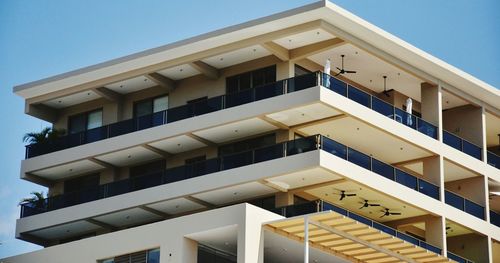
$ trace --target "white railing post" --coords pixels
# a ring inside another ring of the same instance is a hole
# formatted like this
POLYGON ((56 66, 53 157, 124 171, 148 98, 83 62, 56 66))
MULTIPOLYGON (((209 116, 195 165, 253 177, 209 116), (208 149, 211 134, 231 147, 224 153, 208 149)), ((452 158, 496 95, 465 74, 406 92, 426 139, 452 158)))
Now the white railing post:
POLYGON ((309 218, 307 215, 304 220, 304 263, 309 263, 309 218))

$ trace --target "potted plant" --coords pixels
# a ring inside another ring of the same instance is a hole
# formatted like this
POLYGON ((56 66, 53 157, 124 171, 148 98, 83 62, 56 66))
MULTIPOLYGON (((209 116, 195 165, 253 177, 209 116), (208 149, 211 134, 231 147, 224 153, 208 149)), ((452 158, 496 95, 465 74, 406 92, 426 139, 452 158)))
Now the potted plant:
POLYGON ((42 192, 38 192, 34 191, 29 194, 33 195, 30 197, 24 198, 20 200, 19 205, 26 204, 24 203, 29 203, 31 204, 30 207, 38 210, 42 210, 45 209, 46 205, 46 197, 43 191, 42 192))
POLYGON ((53 141, 58 138, 64 135, 65 131, 62 129, 56 129, 48 127, 47 127, 38 132, 34 132, 28 133, 23 136, 23 142, 25 142, 29 144, 29 145, 41 143, 47 143, 53 141))

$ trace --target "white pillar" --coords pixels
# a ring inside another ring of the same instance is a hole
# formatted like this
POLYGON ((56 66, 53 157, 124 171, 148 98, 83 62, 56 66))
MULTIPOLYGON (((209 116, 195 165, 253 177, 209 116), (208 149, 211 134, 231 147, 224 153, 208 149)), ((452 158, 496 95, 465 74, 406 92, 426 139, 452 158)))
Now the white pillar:
POLYGON ((307 215, 304 220, 304 263, 309 263, 309 218, 307 215))

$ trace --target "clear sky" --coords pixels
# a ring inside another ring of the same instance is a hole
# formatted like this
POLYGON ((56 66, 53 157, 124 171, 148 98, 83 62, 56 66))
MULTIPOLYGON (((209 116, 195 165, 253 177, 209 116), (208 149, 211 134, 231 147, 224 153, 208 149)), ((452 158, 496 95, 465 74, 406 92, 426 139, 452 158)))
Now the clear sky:
MULTIPOLYGON (((15 220, 19 215, 18 201, 34 190, 45 190, 37 185, 19 180, 20 161, 24 156, 24 148, 21 139, 24 133, 38 130, 48 124, 23 114, 24 104, 21 98, 12 94, 12 87, 21 84, 158 46, 238 23, 268 15, 313 2, 306 0, 255 0, 251 1, 217 0, 212 1, 200 0, 167 1, 163 0, 38 0, 0 0, 0 113, 0 119, 4 126, 0 139, 0 233, 0 258, 34 250, 40 247, 14 239, 15 220)), ((333 2, 421 49, 463 70, 496 87, 500 87, 500 0, 416 0, 412 1, 390 0, 365 1, 335 0, 333 2)))

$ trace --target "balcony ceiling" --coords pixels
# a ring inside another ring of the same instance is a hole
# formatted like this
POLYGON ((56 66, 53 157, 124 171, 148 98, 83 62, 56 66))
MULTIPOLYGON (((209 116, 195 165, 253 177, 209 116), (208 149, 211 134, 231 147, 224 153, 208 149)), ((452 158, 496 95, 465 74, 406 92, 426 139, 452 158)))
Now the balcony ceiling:
POLYGON ((91 232, 96 231, 101 229, 101 227, 83 220, 78 221, 62 225, 46 228, 28 233, 33 236, 48 240, 61 239, 69 238, 69 237, 81 235, 91 232))
POLYGON ((135 147, 102 155, 95 157, 97 159, 106 163, 119 167, 130 166, 162 158, 161 155, 143 147, 139 146, 135 147))
POLYGON ((114 83, 104 86, 107 88, 111 90, 121 94, 125 94, 134 92, 155 86, 156 86, 156 84, 147 78, 143 76, 133 78, 114 83))
POLYGON ((384 222, 424 215, 427 214, 426 212, 396 199, 390 197, 379 191, 371 189, 353 181, 343 181, 335 184, 308 190, 306 192, 316 197, 354 212, 377 221, 384 222), (383 208, 388 208, 394 212, 401 212, 403 215, 394 215, 381 218, 383 208), (339 190, 343 190, 347 193, 354 193, 358 196, 347 197, 340 201, 339 190), (376 206, 360 209, 359 209, 363 204, 364 200, 368 200, 372 203, 380 204, 382 206, 376 206))
POLYGON ((447 91, 443 89, 442 92, 442 104, 443 110, 449 109, 453 108, 470 104, 471 103, 467 101, 455 95, 454 95, 447 91))
POLYGON ((187 64, 183 64, 185 65, 181 65, 173 67, 158 71, 157 73, 158 73, 164 76, 173 80, 178 80, 186 78, 200 74, 198 71, 191 66, 187 64))
POLYGON ((326 60, 330 57, 332 64, 332 75, 339 71, 335 67, 341 68, 341 55, 345 55, 344 62, 344 68, 347 70, 353 70, 358 72, 355 74, 345 74, 343 76, 372 90, 379 94, 384 89, 383 76, 387 75, 387 90, 392 89, 396 90, 418 101, 421 101, 420 84, 424 81, 372 55, 365 51, 350 44, 345 44, 312 56, 308 58, 320 65, 324 65, 326 60))
POLYGON ((292 35, 278 39, 274 40, 273 42, 289 50, 319 42, 334 38, 335 36, 329 33, 322 29, 315 29, 317 30, 312 30, 297 34, 292 35))
POLYGON ((215 127, 194 132, 195 135, 212 142, 217 143, 222 143, 231 141, 247 137, 272 131, 279 128, 265 121, 258 118, 253 118, 228 124, 222 125, 215 127))
POLYGON ((431 156, 429 152, 401 139, 399 139, 358 120, 351 117, 339 118, 326 122, 324 122, 299 129, 302 132, 309 135, 320 134, 324 135, 343 144, 369 155, 379 160, 390 164, 424 157, 431 156))
POLYGON ((87 90, 89 91, 85 91, 73 94, 68 96, 57 98, 44 102, 43 104, 50 107, 54 108, 59 109, 78 104, 94 100, 100 98, 100 96, 93 91, 91 90, 87 90))
POLYGON ((149 145, 153 147, 172 154, 177 154, 183 152, 194 150, 200 148, 206 147, 207 145, 197 140, 186 135, 182 135, 176 137, 168 138, 164 140, 154 142, 149 144, 149 145))
MULTIPOLYGON (((446 228, 448 228, 446 231, 446 236, 449 237, 457 236, 462 235, 473 233, 474 232, 452 221, 447 220, 446 223, 446 228)), ((422 222, 420 223, 413 224, 413 226, 425 231, 425 223, 422 222)))
POLYGON ((212 191, 210 191, 194 195, 192 196, 196 198, 215 205, 221 205, 226 204, 257 197, 258 196, 269 195, 278 191, 257 182, 251 182, 247 183, 238 185, 224 188, 212 191))
POLYGON ((206 208, 206 207, 200 204, 194 202, 190 200, 183 198, 178 198, 148 205, 146 206, 148 207, 161 212, 171 215, 175 215, 197 210, 206 208))
POLYGON ((79 175, 92 173, 104 169, 105 167, 89 160, 81 160, 74 162, 65 164, 45 169, 32 172, 35 175, 50 180, 57 180, 74 176, 79 175))
POLYGON ((289 190, 300 188, 305 186, 318 184, 335 180, 338 180, 344 178, 319 167, 317 167, 312 169, 300 171, 279 176, 268 179, 266 181, 273 185, 289 190))
POLYGON ((247 47, 215 56, 204 59, 202 61, 216 68, 220 69, 224 68, 245 62, 256 59, 271 55, 271 53, 258 44, 253 46, 247 47))
POLYGON ((111 226, 118 227, 124 227, 136 225, 140 224, 144 224, 146 222, 151 222, 156 221, 162 219, 160 216, 147 211, 140 208, 132 208, 134 209, 129 209, 105 215, 93 218, 93 219, 111 226))
POLYGON ((304 123, 306 123, 322 119, 329 117, 338 116, 342 113, 326 105, 319 103, 315 103, 313 104, 307 105, 300 107, 298 107, 283 111, 270 114, 266 116, 276 121, 284 124, 288 126, 292 126, 304 123))
POLYGON ((233 255, 237 255, 237 228, 236 224, 231 226, 228 226, 209 230, 190 234, 186 235, 187 238, 194 240, 201 244, 233 255))

